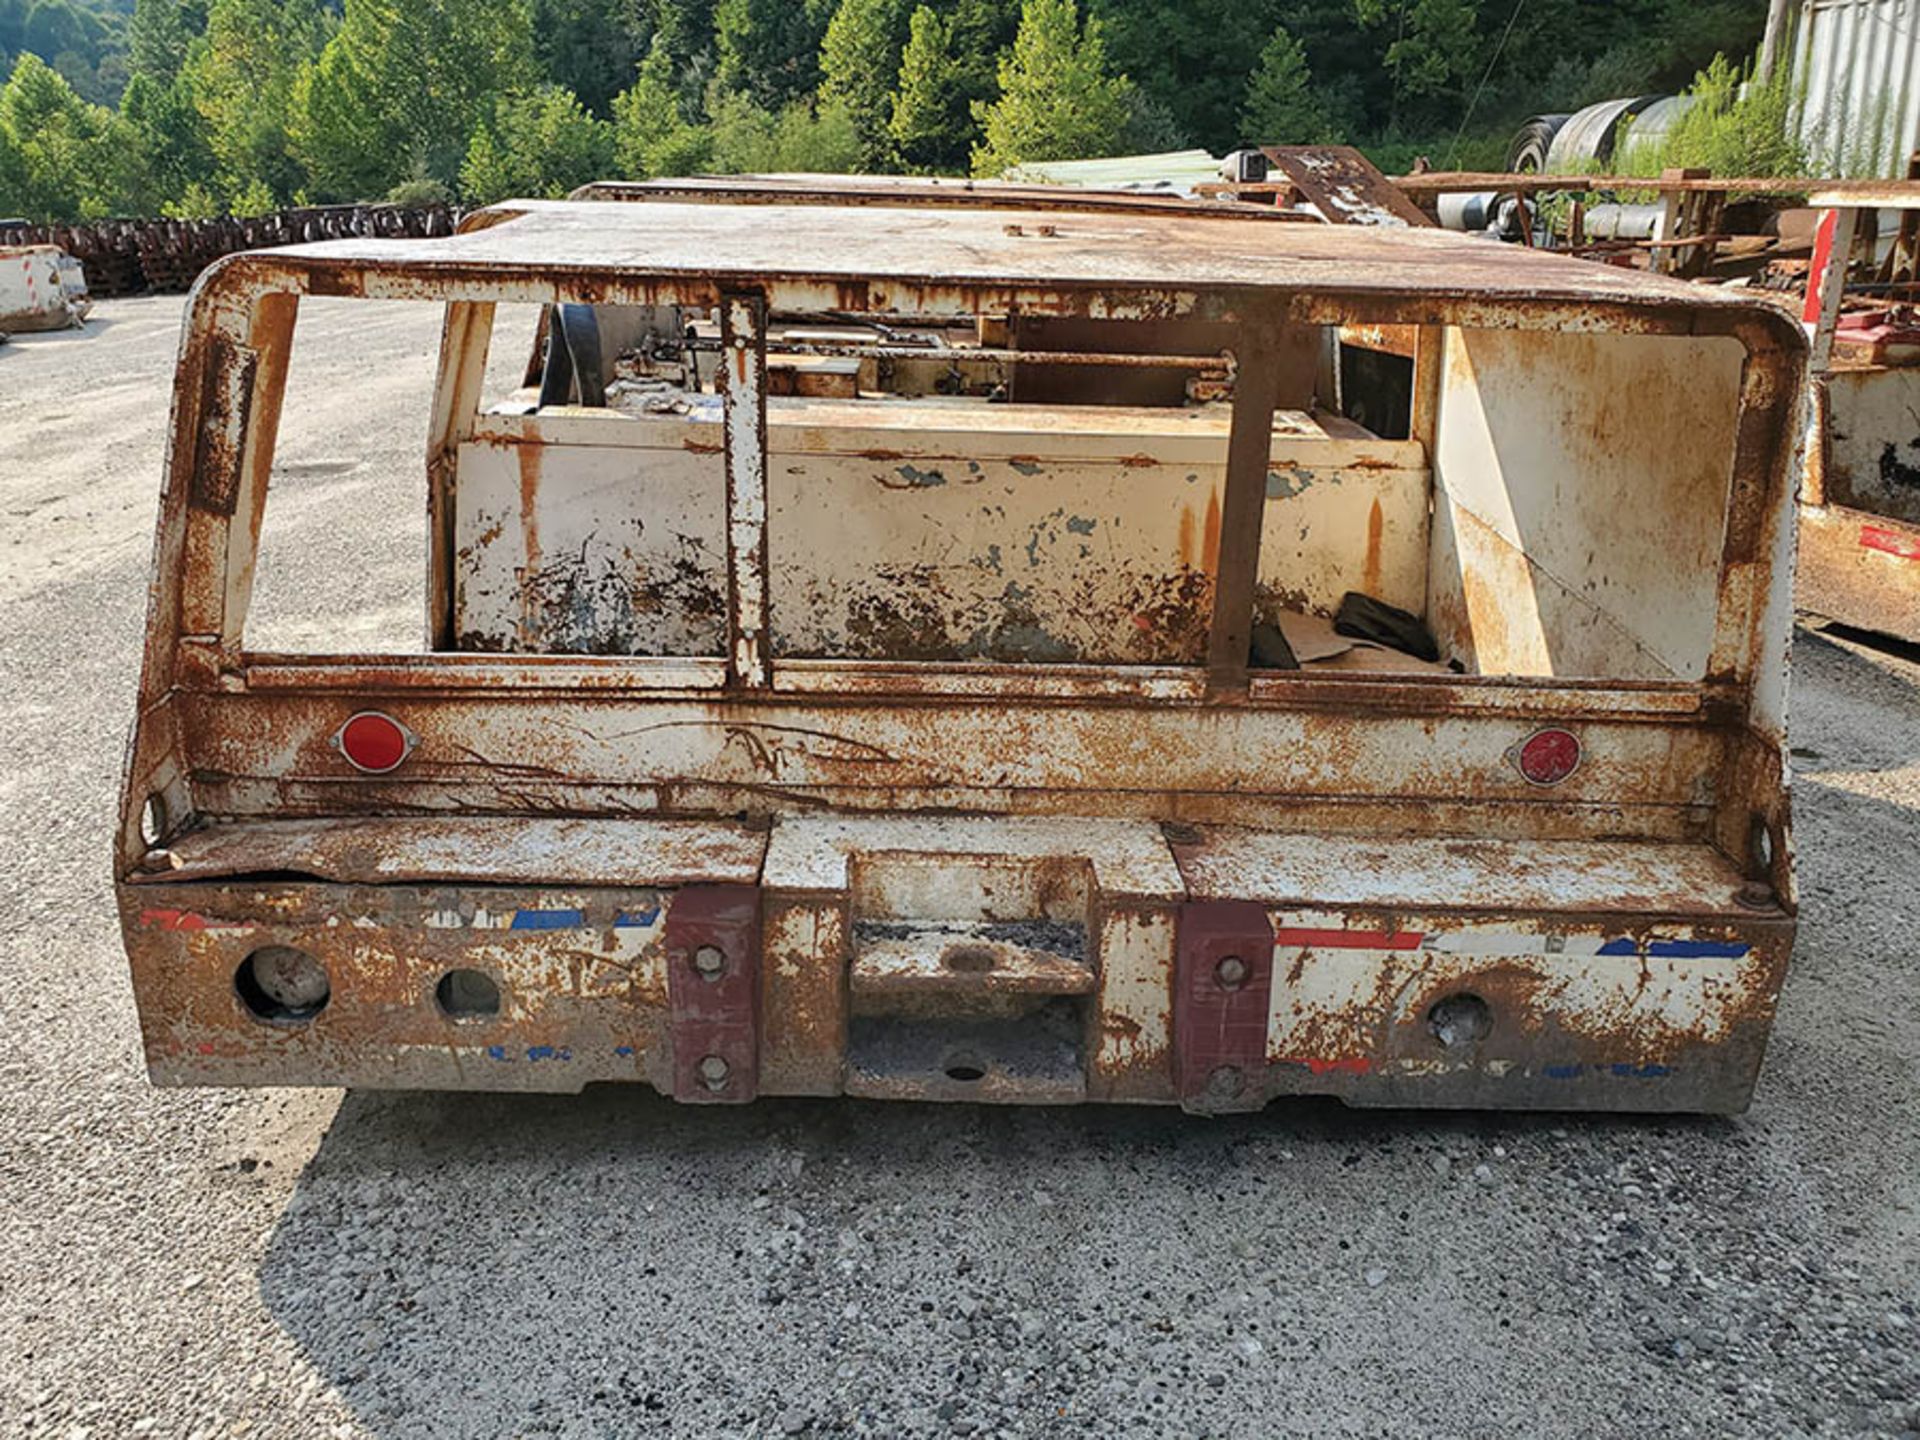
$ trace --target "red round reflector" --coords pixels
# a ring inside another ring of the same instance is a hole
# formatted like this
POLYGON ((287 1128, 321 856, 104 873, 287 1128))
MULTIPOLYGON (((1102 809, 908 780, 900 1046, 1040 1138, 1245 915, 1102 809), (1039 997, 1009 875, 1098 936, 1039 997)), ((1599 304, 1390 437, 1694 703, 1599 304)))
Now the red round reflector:
POLYGON ((1581 746, 1576 736, 1564 729, 1552 728, 1536 732, 1519 747, 1516 762, 1523 776, 1535 785, 1552 785, 1564 780, 1576 770, 1581 758, 1581 746))
POLYGON ((366 711, 351 716, 334 736, 334 744, 351 764, 362 771, 380 773, 391 771, 403 762, 413 747, 414 737, 394 719, 380 712, 366 711))

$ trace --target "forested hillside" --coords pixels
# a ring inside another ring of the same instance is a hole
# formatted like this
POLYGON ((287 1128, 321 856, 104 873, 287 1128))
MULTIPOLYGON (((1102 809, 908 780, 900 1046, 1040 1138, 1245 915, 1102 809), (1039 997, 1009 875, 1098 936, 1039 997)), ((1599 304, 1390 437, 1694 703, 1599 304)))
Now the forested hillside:
POLYGON ((1391 170, 1426 152, 1439 164, 1497 164, 1511 126, 1529 112, 1682 86, 1718 52, 1743 58, 1759 41, 1767 0, 344 0, 0 0, 0 215, 44 219, 265 212, 284 204, 437 195, 478 203, 513 194, 561 194, 586 178, 777 169, 995 173, 1013 163, 1202 146, 1219 153, 1241 142, 1356 141, 1391 170))

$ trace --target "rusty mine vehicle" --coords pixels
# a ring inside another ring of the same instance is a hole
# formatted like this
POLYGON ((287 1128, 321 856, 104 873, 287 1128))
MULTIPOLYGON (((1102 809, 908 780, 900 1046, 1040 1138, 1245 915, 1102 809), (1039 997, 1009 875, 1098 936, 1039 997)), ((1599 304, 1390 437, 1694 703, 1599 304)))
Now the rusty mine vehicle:
MULTIPOLYGON (((1843 303, 1859 218, 1888 207, 1902 216, 1890 262, 1902 262, 1910 283, 1877 287, 1883 292, 1912 294, 1920 279, 1920 201, 1908 194, 1855 191, 1815 193, 1810 202, 1829 211, 1817 242, 1804 319, 1812 328, 1809 436, 1800 491, 1798 593, 1801 609, 1856 628, 1920 644, 1920 327, 1911 308, 1899 307, 1842 315, 1843 303)), ((1903 273, 1899 264, 1889 263, 1887 275, 1903 273)))
POLYGON ((201 277, 185 320, 141 686, 116 848, 118 895, 150 1071, 156 1083, 574 1091, 591 1082, 642 1082, 690 1103, 798 1095, 1048 1103, 1150 1101, 1217 1113, 1307 1094, 1367 1105, 1735 1112, 1750 1102, 1795 928, 1784 723, 1805 337, 1777 308, 1693 285, 1425 230, 1332 226, 1247 206, 964 184, 711 184, 593 186, 581 199, 495 205, 443 239, 326 241, 232 256, 201 277), (443 301, 445 319, 424 470, 430 549, 423 653, 272 654, 248 647, 248 612, 295 320, 304 296, 443 301), (496 306, 545 305, 539 362, 487 389, 496 306))

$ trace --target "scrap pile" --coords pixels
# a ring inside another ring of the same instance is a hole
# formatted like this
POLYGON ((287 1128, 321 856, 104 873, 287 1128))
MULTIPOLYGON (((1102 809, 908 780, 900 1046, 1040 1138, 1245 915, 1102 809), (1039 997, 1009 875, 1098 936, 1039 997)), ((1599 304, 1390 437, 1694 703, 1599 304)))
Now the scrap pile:
POLYGON ((261 216, 146 220, 115 219, 81 224, 36 224, 0 221, 0 246, 55 246, 80 262, 94 297, 187 290, 201 271, 220 257, 236 251, 316 240, 355 237, 417 238, 451 235, 458 217, 447 205, 347 205, 288 209, 261 216))

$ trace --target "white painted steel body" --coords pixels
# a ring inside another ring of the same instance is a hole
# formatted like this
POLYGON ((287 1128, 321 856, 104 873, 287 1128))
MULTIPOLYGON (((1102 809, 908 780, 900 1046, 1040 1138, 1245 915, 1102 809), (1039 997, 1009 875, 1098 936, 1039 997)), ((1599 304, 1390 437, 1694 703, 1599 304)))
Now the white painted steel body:
POLYGON ((1677 283, 1489 249, 1461 237, 1125 212, 975 211, 952 199, 850 205, 514 204, 448 241, 311 246, 241 258, 208 275, 192 308, 120 846, 120 897, 151 1069, 167 1083, 338 1083, 568 1090, 595 1080, 647 1081, 693 1102, 778 1093, 1245 1108, 1294 1092, 1389 1104, 1738 1110, 1751 1094, 1794 928, 1784 709, 1800 334, 1770 309, 1677 283), (429 654, 271 655, 246 646, 245 617, 297 304, 309 293, 436 297, 449 303, 429 449, 429 654), (1235 399, 1154 410, 905 394, 819 401, 766 395, 763 354, 781 314, 953 325, 1020 315, 1105 323, 1143 352, 1162 325, 1220 326, 1235 361, 1235 399), (482 393, 496 304, 526 300, 697 308, 719 320, 721 389, 641 408, 546 406, 482 393), (1393 327, 1413 341, 1412 434, 1391 442, 1281 401, 1329 325, 1393 327), (240 976, 271 945, 324 955, 337 993, 318 1016, 249 1015, 240 976), (1341 647, 1328 622, 1352 590, 1423 615, 1440 658, 1341 647), (328 740, 358 710, 382 712, 419 741, 390 773, 354 774, 328 740), (496 981, 500 1012, 456 1021, 433 1008, 437 982, 467 968, 496 981), (1263 621, 1301 642, 1298 669, 1259 652, 1263 621), (1529 757, 1540 739, 1569 762, 1543 774, 1529 757))

